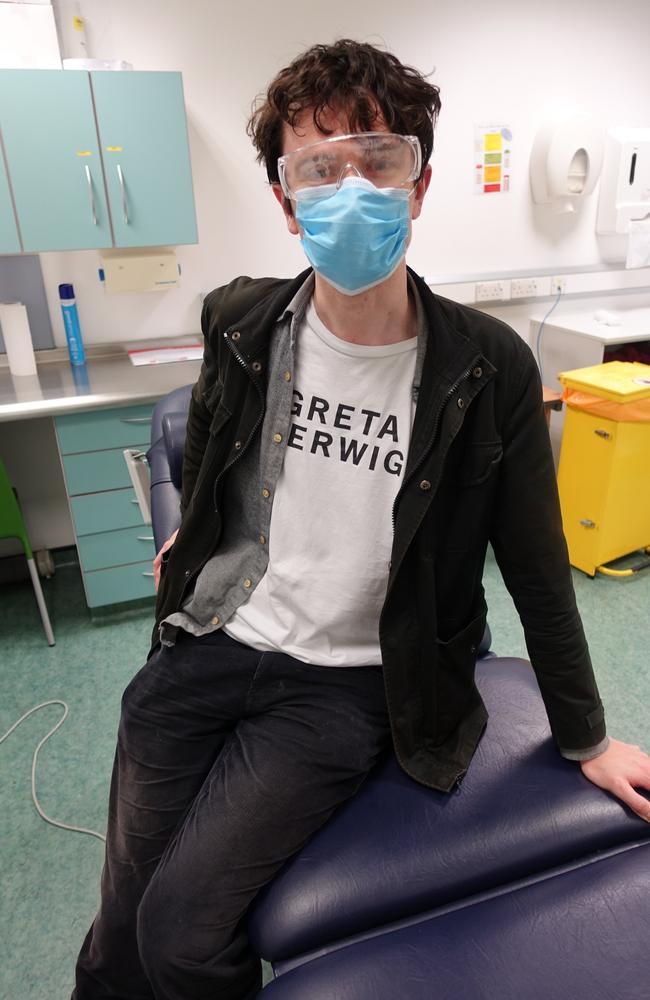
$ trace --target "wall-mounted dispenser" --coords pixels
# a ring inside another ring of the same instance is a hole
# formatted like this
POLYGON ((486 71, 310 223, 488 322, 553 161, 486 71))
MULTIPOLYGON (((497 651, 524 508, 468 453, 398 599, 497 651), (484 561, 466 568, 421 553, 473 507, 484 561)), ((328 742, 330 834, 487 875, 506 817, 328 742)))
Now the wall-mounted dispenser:
POLYGON ((548 122, 539 129, 532 148, 530 164, 530 174, 533 199, 536 204, 550 204, 553 214, 576 213, 585 198, 592 193, 600 175, 604 151, 604 130, 592 116, 581 113, 572 112, 548 122))
POLYGON ((180 286, 180 266, 178 265, 174 248, 123 248, 100 250, 100 277, 107 292, 130 292, 161 291, 180 286))
POLYGON ((630 222, 642 219, 650 214, 650 128, 620 128, 608 129, 605 147, 605 159, 600 188, 596 232, 602 235, 629 234, 630 222))

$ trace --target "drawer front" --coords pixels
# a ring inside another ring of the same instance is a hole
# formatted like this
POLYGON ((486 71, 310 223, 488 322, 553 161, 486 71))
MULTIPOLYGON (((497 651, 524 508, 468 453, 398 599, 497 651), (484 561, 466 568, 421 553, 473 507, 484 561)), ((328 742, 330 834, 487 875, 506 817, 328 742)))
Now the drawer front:
POLYGON ((132 485, 122 448, 97 452, 90 452, 62 456, 68 495, 72 496, 121 488, 126 488, 132 485))
POLYGON ((145 597, 155 597, 155 592, 151 562, 147 560, 143 562, 93 571, 83 574, 88 606, 93 607, 139 599, 145 597))
POLYGON ((55 425, 62 455, 84 452, 92 452, 131 446, 150 446, 151 418, 155 404, 154 402, 143 405, 113 408, 60 415, 55 418, 55 425))
POLYGON ((125 490, 116 490, 70 498, 70 503, 77 537, 125 528, 139 526, 148 528, 152 527, 144 525, 133 487, 125 490))
POLYGON ((80 537, 77 546, 83 573, 110 567, 116 567, 148 559, 151 565, 156 554, 151 525, 102 532, 80 537))

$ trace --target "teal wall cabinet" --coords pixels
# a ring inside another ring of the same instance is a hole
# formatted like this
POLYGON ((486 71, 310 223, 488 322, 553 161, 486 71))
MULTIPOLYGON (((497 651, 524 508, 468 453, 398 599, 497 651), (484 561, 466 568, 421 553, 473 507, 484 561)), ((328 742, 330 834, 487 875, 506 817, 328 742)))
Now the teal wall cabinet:
POLYGON ((0 124, 22 239, 23 250, 27 252, 103 248, 113 246, 88 72, 79 71, 2 69, 0 73, 0 124))
POLYGON ((132 247, 198 243, 181 73, 176 72, 128 72, 94 71, 90 73, 116 247, 132 247))
MULTIPOLYGON (((34 70, 0 69, 0 128, 24 252, 122 247, 138 247, 198 243, 198 238, 181 74, 177 72, 34 70)), ((10 224, 14 214, 6 215, 0 176, 0 253, 19 251, 10 224)))
POLYGON ((1 149, 0 150, 0 254, 15 254, 20 253, 21 247, 12 204, 6 169, 1 149))

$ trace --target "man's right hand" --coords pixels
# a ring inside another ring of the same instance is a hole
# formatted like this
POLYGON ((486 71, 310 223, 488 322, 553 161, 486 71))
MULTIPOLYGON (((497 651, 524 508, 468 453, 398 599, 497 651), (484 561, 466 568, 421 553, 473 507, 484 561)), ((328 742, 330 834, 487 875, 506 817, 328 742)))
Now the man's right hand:
POLYGON ((160 579, 162 554, 173 545, 179 529, 177 529, 164 543, 153 562, 154 581, 156 593, 158 590, 160 579))

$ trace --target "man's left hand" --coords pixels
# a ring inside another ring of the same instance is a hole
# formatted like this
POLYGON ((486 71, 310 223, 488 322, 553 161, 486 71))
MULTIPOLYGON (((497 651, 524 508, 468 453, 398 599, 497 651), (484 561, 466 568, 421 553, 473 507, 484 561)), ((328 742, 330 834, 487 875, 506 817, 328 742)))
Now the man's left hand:
POLYGON ((634 787, 640 787, 650 791, 650 756, 638 746, 625 743, 610 737, 609 745, 605 751, 592 759, 580 762, 582 772, 592 783, 610 792, 619 798, 644 820, 650 823, 650 802, 643 796, 634 791, 634 787))

